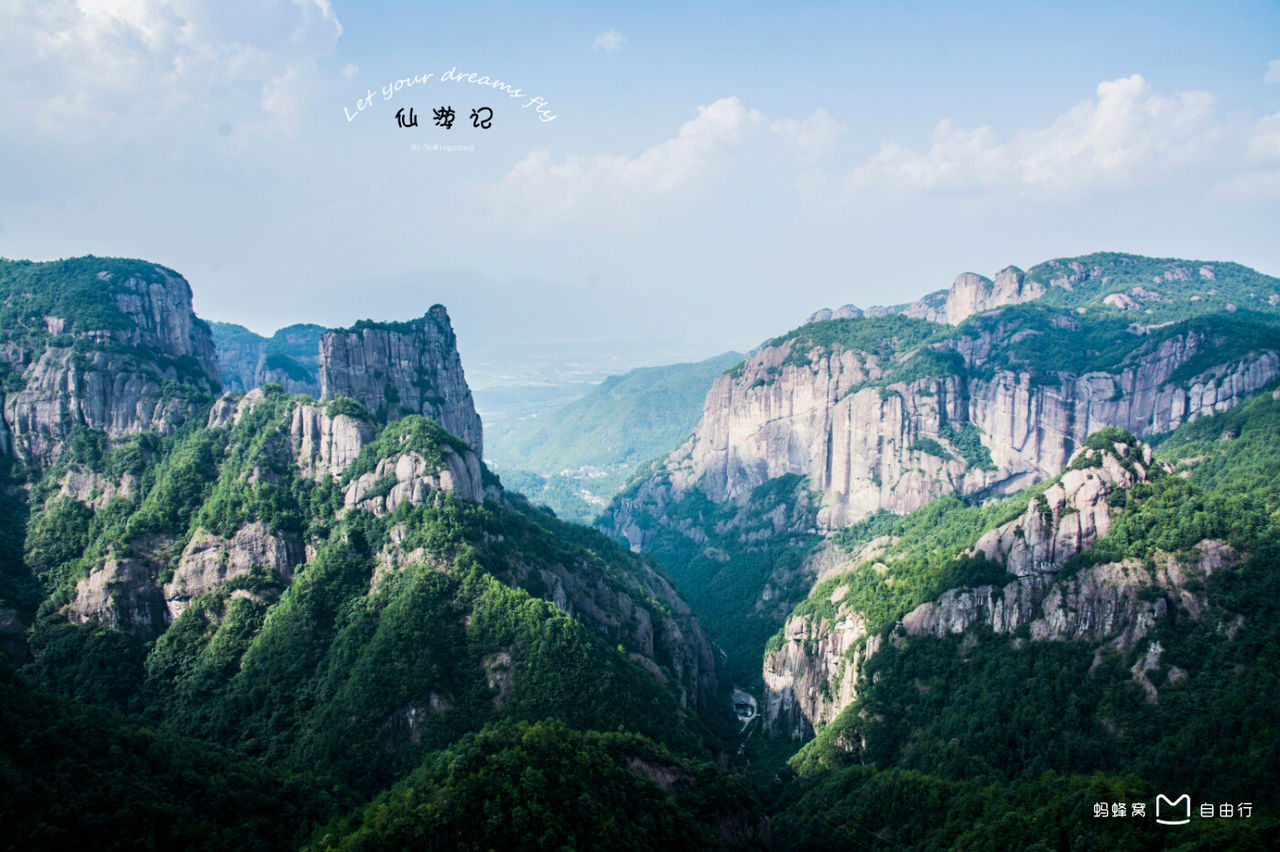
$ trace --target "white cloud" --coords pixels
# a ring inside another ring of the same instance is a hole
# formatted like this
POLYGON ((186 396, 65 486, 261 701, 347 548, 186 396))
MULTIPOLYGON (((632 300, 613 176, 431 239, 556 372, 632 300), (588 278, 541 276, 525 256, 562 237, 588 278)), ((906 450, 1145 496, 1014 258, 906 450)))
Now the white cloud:
POLYGON ((1250 138, 1247 149, 1247 153, 1251 158, 1261 160, 1280 159, 1280 111, 1258 121, 1250 138))
POLYGON ((611 29, 597 35, 594 40, 592 47, 593 52, 601 52, 610 54, 619 52, 628 43, 628 39, 617 31, 611 29))
POLYGON ((1215 186, 1211 194, 1219 199, 1231 202, 1240 201, 1259 201, 1280 200, 1280 169, 1271 171, 1258 171, 1243 173, 1222 182, 1215 186))
POLYGON ((1140 171, 1170 169, 1204 160, 1221 134, 1212 123, 1215 97, 1206 92, 1183 92, 1171 97, 1152 94, 1148 83, 1139 74, 1098 84, 1096 100, 1082 102, 1057 119, 1049 129, 1028 135, 1020 142, 1018 170, 1024 183, 1060 188, 1082 181, 1126 181, 1140 171))
POLYGON ((1263 78, 1264 83, 1280 83, 1280 59, 1270 60, 1263 78))
POLYGON ((919 154, 893 142, 883 143, 878 153, 852 172, 847 181, 849 188, 858 189, 874 183, 884 183, 911 190, 953 189, 994 183, 1006 178, 1008 171, 1008 154, 1006 148, 997 142, 994 132, 985 126, 972 131, 956 130, 949 120, 944 119, 934 129, 930 150, 919 154))
POLYGON ((802 120, 787 118, 775 120, 770 125, 770 131, 795 149, 803 156, 814 158, 820 156, 832 147, 844 126, 837 121, 823 108, 818 108, 815 112, 802 120))
POLYGON ((620 209, 643 200, 677 192, 701 179, 721 153, 737 144, 746 130, 763 124, 764 118, 758 111, 746 108, 737 97, 728 97, 698 108, 698 116, 682 125, 674 137, 650 147, 634 157, 609 154, 590 156, 570 155, 557 163, 548 151, 534 151, 517 163, 491 191, 490 198, 496 211, 516 217, 529 225, 547 224, 574 214, 604 207, 620 209))
MULTIPOLYGON (((333 12, 331 4, 328 0, 312 0, 316 8, 320 10, 324 21, 332 24, 335 29, 335 35, 340 36, 343 31, 342 25, 333 12)), ((308 9, 307 0, 294 0, 295 3, 303 8, 304 12, 308 9)))
POLYGON ((21 113, 41 116, 35 127, 47 133, 98 135, 108 126, 116 135, 151 132, 158 125, 168 127, 177 114, 187 124, 203 112, 215 122, 231 117, 241 126, 280 126, 278 119, 295 117, 317 93, 317 61, 332 52, 343 29, 328 0, 230 0, 212 5, 194 0, 55 0, 38 4, 0 4, 0 94, 21 113))
POLYGON ((349 80, 355 78, 359 73, 359 67, 353 63, 347 63, 344 67, 341 73, 344 78, 349 80))
POLYGON ((954 128, 947 119, 937 124, 929 151, 918 152, 894 142, 884 143, 879 152, 851 173, 847 183, 854 189, 874 184, 924 191, 987 187, 995 185, 1049 192, 1073 191, 1102 184, 1113 185, 1143 180, 1151 175, 1200 162, 1209 156, 1222 134, 1214 122, 1214 96, 1205 92, 1184 92, 1171 96, 1153 94, 1147 81, 1138 75, 1099 83, 1094 99, 1083 101, 1061 115, 1047 128, 1020 133, 1003 143, 989 126, 970 131, 954 128))

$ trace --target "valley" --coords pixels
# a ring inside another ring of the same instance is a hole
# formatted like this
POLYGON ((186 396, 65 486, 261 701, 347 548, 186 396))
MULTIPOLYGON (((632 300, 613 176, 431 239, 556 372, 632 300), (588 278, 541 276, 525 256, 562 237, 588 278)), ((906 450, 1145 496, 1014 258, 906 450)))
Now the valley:
POLYGON ((288 326, 270 337, 198 318, 186 278, 156 263, 93 256, 50 262, 0 260, 0 715, 0 809, 14 846, 53 846, 95 835, 103 845, 339 849, 558 847, 779 849, 910 848, 1268 848, 1280 839, 1280 585, 1280 280, 1236 264, 1101 253, 975 275, 893 308, 824 310, 752 351, 614 375, 564 404, 538 403, 537 417, 482 421, 447 308, 436 304, 408 321, 288 326), (1149 820, 1094 820, 1095 802, 1146 803, 1176 789, 1202 802, 1249 803, 1250 817, 1217 815, 1162 834, 1149 820))

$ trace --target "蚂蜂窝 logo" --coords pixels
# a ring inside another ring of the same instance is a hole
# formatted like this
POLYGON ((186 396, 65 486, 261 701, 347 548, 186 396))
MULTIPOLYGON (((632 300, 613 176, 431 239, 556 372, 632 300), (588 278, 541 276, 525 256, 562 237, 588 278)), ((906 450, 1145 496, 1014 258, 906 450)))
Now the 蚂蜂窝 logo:
POLYGON ((1189 794, 1184 794, 1176 799, 1172 800, 1162 794, 1158 794, 1156 800, 1156 822, 1165 825, 1182 825, 1190 822, 1191 802, 1189 794), (1182 805, 1182 811, 1177 811, 1178 805, 1182 805))

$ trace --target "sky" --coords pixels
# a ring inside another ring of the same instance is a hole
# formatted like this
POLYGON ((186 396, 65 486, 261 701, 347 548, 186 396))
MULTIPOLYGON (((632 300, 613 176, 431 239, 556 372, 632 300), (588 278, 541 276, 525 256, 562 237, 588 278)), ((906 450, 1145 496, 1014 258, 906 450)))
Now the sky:
POLYGON ((191 281, 198 314, 266 333, 297 321, 346 326, 358 318, 405 319, 440 301, 449 307, 463 354, 497 374, 541 346, 563 362, 612 356, 621 367, 741 350, 796 326, 821 306, 897 304, 949 285, 954 276, 1103 250, 1243 263, 1280 275, 1280 2, 864 3, 387 3, 332 0, 0 0, 0 256, 46 259, 90 254, 146 258, 171 267, 191 281), (455 110, 452 128, 433 123, 443 106, 455 110), (413 110, 418 126, 397 127, 400 110, 413 110))

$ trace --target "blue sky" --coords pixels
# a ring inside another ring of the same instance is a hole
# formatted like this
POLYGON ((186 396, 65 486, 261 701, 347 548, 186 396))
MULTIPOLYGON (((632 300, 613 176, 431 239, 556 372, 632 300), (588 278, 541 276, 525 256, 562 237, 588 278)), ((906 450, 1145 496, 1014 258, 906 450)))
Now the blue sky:
POLYGON ((795 325, 820 306, 903 302, 948 284, 955 275, 1102 249, 1234 261, 1280 275, 1280 3, 1201 3, 429 4, 288 0, 212 3, 148 0, 56 0, 0 7, 0 254, 41 259, 88 253, 147 257, 179 270, 192 282, 200 314, 267 332, 295 320, 344 325, 359 317, 404 318, 440 300, 450 307, 464 348, 563 340, 621 341, 656 360, 746 347, 795 325), (545 100, 552 122, 487 89, 438 79, 453 68, 501 79, 545 100), (431 108, 449 104, 460 114, 450 132, 430 126, 431 108), (382 85, 426 72, 434 78, 382 99, 382 85), (495 110, 491 130, 470 128, 468 110, 486 104, 495 110), (413 106, 421 126, 398 131, 393 114, 413 106), (375 99, 350 122, 345 116, 370 89, 375 99), (424 151, 432 144, 471 146, 464 151, 424 151))

